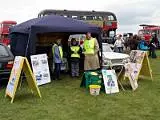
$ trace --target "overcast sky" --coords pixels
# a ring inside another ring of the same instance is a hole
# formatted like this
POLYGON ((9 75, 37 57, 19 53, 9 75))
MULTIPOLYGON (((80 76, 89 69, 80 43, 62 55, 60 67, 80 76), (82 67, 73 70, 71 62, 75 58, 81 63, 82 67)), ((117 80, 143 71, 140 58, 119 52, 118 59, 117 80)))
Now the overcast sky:
POLYGON ((160 23, 160 4, 159 0, 3 0, 2 2, 1 0, 0 15, 0 21, 5 20, 14 20, 20 23, 30 19, 33 18, 37 17, 38 13, 42 10, 47 9, 54 9, 81 10, 86 10, 105 11, 110 11, 116 14, 118 22, 118 33, 130 32, 137 33, 138 29, 139 29, 138 25, 141 24, 154 24, 159 25, 160 23))

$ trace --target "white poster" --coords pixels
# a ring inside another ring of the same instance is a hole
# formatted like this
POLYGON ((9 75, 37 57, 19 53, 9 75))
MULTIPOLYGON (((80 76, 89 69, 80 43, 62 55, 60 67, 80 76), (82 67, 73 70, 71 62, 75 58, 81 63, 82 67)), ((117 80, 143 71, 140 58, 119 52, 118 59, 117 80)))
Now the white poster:
POLYGON ((22 58, 24 58, 20 56, 16 56, 14 62, 12 69, 12 71, 10 75, 9 81, 7 86, 6 91, 10 96, 11 97, 13 97, 14 93, 14 90, 17 78, 17 74, 22 62, 22 58))
POLYGON ((103 69, 102 72, 104 83, 106 94, 110 94, 119 92, 119 89, 117 81, 117 77, 115 71, 116 70, 107 70, 103 69))
POLYGON ((32 55, 31 58, 31 62, 33 70, 33 74, 35 75, 37 83, 37 85, 41 85, 51 82, 49 67, 48 63, 47 56, 46 54, 40 54, 38 55, 32 55))
POLYGON ((138 63, 128 63, 126 64, 125 65, 125 76, 128 77, 129 77, 130 83, 132 87, 133 90, 136 90, 138 87, 137 78, 138 80, 138 75, 142 65, 138 63))

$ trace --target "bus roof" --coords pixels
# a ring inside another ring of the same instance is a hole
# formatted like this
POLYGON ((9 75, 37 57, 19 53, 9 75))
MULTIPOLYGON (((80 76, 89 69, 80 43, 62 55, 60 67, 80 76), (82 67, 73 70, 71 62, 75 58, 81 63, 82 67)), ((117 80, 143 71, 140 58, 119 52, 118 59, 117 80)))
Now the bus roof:
POLYGON ((160 26, 154 25, 141 24, 138 26, 145 27, 160 27, 160 26))
POLYGON ((143 29, 139 29, 142 31, 145 30, 160 30, 160 27, 147 27, 143 29))
POLYGON ((41 14, 60 14, 64 15, 62 14, 71 15, 78 15, 76 16, 82 15, 86 15, 93 16, 91 15, 102 16, 107 16, 112 15, 116 21, 117 19, 114 13, 110 12, 98 11, 91 10, 93 11, 83 11, 69 10, 59 10, 49 9, 45 9, 47 10, 43 10, 38 14, 38 18, 41 14))
POLYGON ((2 21, 1 24, 17 24, 17 22, 16 21, 6 20, 4 21, 2 21))

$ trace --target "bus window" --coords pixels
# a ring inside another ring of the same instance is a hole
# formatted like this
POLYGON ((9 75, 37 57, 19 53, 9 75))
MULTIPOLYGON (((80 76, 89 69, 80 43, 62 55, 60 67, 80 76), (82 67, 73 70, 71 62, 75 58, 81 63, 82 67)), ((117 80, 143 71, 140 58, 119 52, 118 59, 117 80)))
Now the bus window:
POLYGON ((63 15, 65 17, 69 17, 67 15, 63 15))
POLYGON ((103 17, 102 16, 98 16, 97 15, 96 20, 103 20, 103 17))
POLYGON ((73 19, 77 19, 79 17, 76 16, 72 16, 73 19))
POLYGON ((94 16, 86 16, 86 20, 94 20, 94 16))
POLYGON ((112 39, 115 35, 115 31, 109 31, 109 37, 112 37, 112 39))
POLYGON ((80 15, 79 20, 86 20, 86 16, 81 16, 80 15))
POLYGON ((158 34, 160 34, 160 30, 156 30, 158 31, 158 34))
POLYGON ((139 30, 138 34, 141 35, 145 34, 144 33, 144 31, 143 30, 139 30))
POLYGON ((109 15, 108 18, 108 20, 114 20, 114 17, 111 15, 109 15))

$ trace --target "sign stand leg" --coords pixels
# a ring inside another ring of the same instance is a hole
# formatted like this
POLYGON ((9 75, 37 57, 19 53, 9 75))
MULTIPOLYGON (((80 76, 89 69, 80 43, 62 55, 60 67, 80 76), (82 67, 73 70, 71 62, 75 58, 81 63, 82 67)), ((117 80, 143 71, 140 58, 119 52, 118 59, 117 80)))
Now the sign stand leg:
POLYGON ((122 89, 124 92, 125 90, 120 80, 118 80, 122 77, 120 76, 123 76, 124 72, 123 73, 124 70, 124 69, 123 65, 119 73, 117 78, 119 79, 117 79, 118 83, 122 89))

